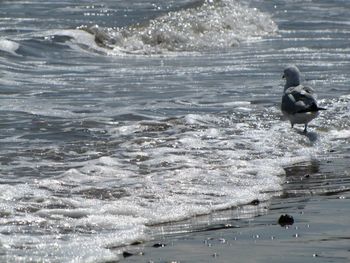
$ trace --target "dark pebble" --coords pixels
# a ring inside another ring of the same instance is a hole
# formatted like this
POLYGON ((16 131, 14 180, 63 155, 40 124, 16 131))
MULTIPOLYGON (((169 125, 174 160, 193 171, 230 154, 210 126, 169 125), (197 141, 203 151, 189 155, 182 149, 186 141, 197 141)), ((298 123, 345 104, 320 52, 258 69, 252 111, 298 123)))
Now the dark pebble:
POLYGON ((250 202, 252 203, 249 204, 256 206, 260 204, 260 201, 257 199, 256 199, 250 202))
POLYGON ((135 255, 129 252, 125 251, 124 251, 123 253, 123 257, 125 258, 135 255))
POLYGON ((291 216, 287 214, 283 215, 281 215, 278 221, 278 224, 282 226, 293 225, 294 223, 294 218, 291 216))
POLYGON ((167 245, 162 243, 161 243, 157 243, 152 246, 156 248, 164 247, 167 245))
POLYGON ((133 246, 135 245, 136 246, 144 243, 141 241, 136 241, 130 244, 133 246))

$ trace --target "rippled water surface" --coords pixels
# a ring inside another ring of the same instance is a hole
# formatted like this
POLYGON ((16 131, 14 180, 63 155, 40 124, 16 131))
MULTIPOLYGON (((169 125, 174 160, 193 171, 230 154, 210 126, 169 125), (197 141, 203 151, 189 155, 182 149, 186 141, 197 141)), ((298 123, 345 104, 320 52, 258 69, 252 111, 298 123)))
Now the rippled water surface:
MULTIPOLYGON (((330 193, 349 190, 349 168, 350 56, 349 1, 236 1, 232 0, 210 1, 140 1, 66 1, 58 3, 43 3, 39 1, 1 1, 0 6, 0 175, 0 256, 2 261, 92 262, 119 259, 119 248, 136 241, 151 239, 162 231, 192 231, 195 226, 159 228, 159 224, 194 219, 200 215, 213 214, 258 200, 267 202, 274 196, 284 194, 288 196, 330 193), (315 88, 320 105, 328 109, 309 125, 309 134, 303 135, 301 126, 294 129, 282 118, 279 107, 283 85, 282 70, 288 64, 297 64, 302 72, 304 81, 315 88), (306 185, 285 185, 299 179, 298 172, 317 174, 306 180, 306 185)), ((267 211, 244 210, 237 217, 253 216, 267 211)))

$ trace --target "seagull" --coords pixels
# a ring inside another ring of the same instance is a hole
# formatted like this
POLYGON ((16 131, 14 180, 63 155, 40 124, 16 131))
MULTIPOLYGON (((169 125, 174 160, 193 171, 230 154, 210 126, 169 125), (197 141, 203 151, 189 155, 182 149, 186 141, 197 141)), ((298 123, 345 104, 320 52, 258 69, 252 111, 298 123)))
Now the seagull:
POLYGON ((319 111, 327 109, 318 107, 316 100, 314 96, 314 90, 310 87, 306 87, 300 84, 300 73, 299 69, 295 66, 288 66, 284 71, 283 77, 286 81, 284 88, 284 92, 282 97, 282 101, 281 108, 283 114, 290 122, 293 129, 294 124, 305 124, 304 133, 307 133, 307 127, 308 123, 319 115, 319 111))

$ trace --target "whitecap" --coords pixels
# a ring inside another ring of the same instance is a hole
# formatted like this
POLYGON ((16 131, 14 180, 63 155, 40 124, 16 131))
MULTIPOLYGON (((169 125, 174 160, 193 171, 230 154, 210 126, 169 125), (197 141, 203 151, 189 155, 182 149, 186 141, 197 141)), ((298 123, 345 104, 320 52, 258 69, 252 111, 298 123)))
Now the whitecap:
POLYGON ((0 50, 11 54, 17 56, 19 56, 20 55, 15 52, 19 49, 20 45, 17 42, 10 40, 2 38, 0 40, 0 50))

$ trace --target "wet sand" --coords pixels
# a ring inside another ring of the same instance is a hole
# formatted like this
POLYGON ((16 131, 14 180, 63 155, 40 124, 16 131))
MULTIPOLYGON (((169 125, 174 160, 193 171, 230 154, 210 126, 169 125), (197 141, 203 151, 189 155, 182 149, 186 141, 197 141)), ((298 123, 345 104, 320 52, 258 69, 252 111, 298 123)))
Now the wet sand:
POLYGON ((183 234, 164 235, 155 240, 140 245, 127 247, 124 256, 120 255, 122 262, 256 262, 350 262, 350 194, 348 187, 350 179, 349 170, 350 165, 346 161, 334 158, 333 160, 304 164, 286 169, 287 174, 284 192, 279 196, 267 203, 256 204, 256 217, 225 220, 200 231, 183 234), (278 224, 278 218, 284 214, 292 215, 294 223, 288 226, 282 226, 278 224))

